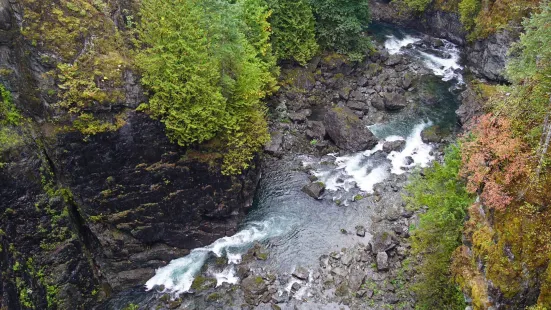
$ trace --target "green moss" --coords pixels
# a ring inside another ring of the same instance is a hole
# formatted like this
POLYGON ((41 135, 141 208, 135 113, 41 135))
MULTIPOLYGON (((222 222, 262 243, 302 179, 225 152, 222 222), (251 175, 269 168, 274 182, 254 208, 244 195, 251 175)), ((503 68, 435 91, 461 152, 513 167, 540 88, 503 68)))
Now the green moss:
POLYGON ((211 301, 209 302, 218 301, 222 298, 222 295, 219 293, 213 293, 209 294, 206 298, 206 301, 211 301))
POLYGON ((359 201, 363 199, 364 197, 360 194, 358 194, 354 196, 354 201, 359 201))
POLYGON ((256 284, 260 284, 263 283, 264 280, 263 279, 261 276, 256 276, 254 280, 256 284))
POLYGON ((194 280, 191 286, 191 289, 195 291, 200 291, 215 287, 216 285, 216 279, 209 278, 203 277, 205 276, 198 275, 194 280))

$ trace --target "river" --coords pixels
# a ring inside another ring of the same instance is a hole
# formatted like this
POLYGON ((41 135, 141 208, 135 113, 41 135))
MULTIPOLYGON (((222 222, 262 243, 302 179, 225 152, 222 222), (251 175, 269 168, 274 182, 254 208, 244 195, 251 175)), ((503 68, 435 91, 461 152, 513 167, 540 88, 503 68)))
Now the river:
MULTIPOLYGON (((455 111, 459 106, 458 91, 463 82, 461 71, 459 48, 443 39, 443 45, 433 52, 413 47, 425 35, 383 25, 373 25, 371 30, 375 39, 385 46, 389 54, 403 53, 417 60, 422 67, 432 73, 424 78, 423 85, 430 94, 433 102, 419 102, 411 108, 392 114, 388 122, 373 125, 369 127, 381 142, 373 149, 357 153, 340 155, 332 154, 319 158, 306 155, 298 156, 285 156, 281 159, 268 159, 264 165, 263 172, 252 210, 248 213, 237 234, 219 239, 209 246, 193 250, 189 255, 172 261, 166 266, 157 270, 155 276, 145 283, 146 290, 161 286, 174 297, 189 290, 195 276, 202 270, 216 278, 219 285, 223 283, 238 283, 239 279, 235 272, 242 255, 256 242, 261 242, 268 250, 270 258, 259 267, 278 273, 290 273, 298 266, 309 268, 317 265, 319 256, 360 242, 367 243, 370 238, 369 234, 364 238, 344 232, 354 231, 356 226, 361 225, 369 229, 374 214, 379 211, 370 203, 353 203, 357 194, 362 194, 369 202, 373 201, 376 186, 388 179, 405 176, 416 167, 425 167, 435 160, 434 145, 425 144, 421 138, 421 131, 432 124, 453 135, 457 125, 455 111), (309 182, 307 169, 327 185, 327 190, 321 200, 315 200, 302 192, 300 188, 309 182), (404 151, 381 156, 383 141, 406 140, 404 151), (211 263, 213 257, 227 257, 228 265, 222 270, 211 263)), ((134 291, 108 306, 132 302, 141 303, 147 295, 134 291)))

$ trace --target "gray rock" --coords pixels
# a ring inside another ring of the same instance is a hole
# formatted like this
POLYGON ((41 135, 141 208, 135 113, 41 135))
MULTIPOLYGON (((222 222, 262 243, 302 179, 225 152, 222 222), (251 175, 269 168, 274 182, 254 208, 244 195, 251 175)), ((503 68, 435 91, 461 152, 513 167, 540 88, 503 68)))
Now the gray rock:
POLYGON ((358 86, 363 87, 367 85, 369 80, 368 79, 367 77, 363 76, 359 78, 357 84, 358 82, 358 86))
POLYGON ((311 115, 311 110, 307 109, 296 112, 292 112, 288 114, 288 117, 294 122, 300 123, 306 121, 307 117, 311 115))
POLYGON ((309 271, 303 267, 297 267, 293 273, 292 272, 292 276, 298 279, 302 280, 307 281, 309 277, 309 271))
POLYGON ((363 283, 366 277, 366 276, 363 272, 359 271, 352 273, 349 278, 349 286, 352 290, 353 291, 358 291, 363 283))
POLYGON ((306 135, 311 139, 316 139, 323 140, 326 134, 326 130, 325 127, 321 121, 308 121, 307 124, 308 130, 306 131, 306 135))
POLYGON ((292 293, 296 293, 299 289, 300 291, 301 285, 299 283, 295 282, 296 283, 293 283, 291 287, 291 291, 292 293))
POLYGON ((383 144, 383 150, 385 153, 389 153, 393 151, 400 152, 405 148, 406 142, 405 140, 397 140, 395 141, 388 141, 383 144))
POLYGON ((383 94, 384 101, 384 105, 387 110, 393 111, 402 109, 406 107, 407 103, 406 99, 403 95, 393 92, 391 93, 387 92, 383 94))
POLYGON ((279 132, 272 132, 271 134, 271 138, 270 142, 267 143, 264 149, 266 153, 273 155, 278 156, 282 154, 283 133, 279 132))
POLYGON ((377 267, 378 271, 388 271, 389 267, 388 260, 388 256, 386 252, 378 252, 377 255, 376 259, 377 263, 377 267))
POLYGON ((386 60, 385 64, 388 66, 393 66, 398 64, 402 62, 402 55, 400 54, 394 54, 389 56, 388 60, 386 60))
POLYGON ((383 252, 387 251, 397 246, 397 244, 393 239, 393 234, 390 232, 385 232, 379 232, 375 234, 370 242, 372 252, 374 253, 383 252))
POLYGON ((324 193, 325 189, 325 184, 321 182, 313 182, 304 186, 302 189, 303 192, 316 199, 320 199, 321 195, 324 193))
POLYGON ((360 101, 350 101, 345 105, 348 107, 353 110, 362 111, 363 111, 367 112, 369 108, 366 102, 360 101))
POLYGON ((371 105, 378 110, 381 111, 385 109, 385 106, 384 101, 380 96, 376 95, 371 99, 371 105))
POLYGON ((410 165, 414 163, 414 159, 410 156, 406 156, 408 157, 405 157, 405 163, 406 165, 410 165))
POLYGON ((353 152, 360 151, 374 147, 379 142, 373 134, 365 125, 349 108, 343 107, 335 107, 326 113, 323 123, 329 136, 338 147, 345 150, 353 152))
POLYGON ((276 304, 279 304, 284 303, 289 301, 289 295, 287 291, 283 291, 283 292, 281 295, 276 293, 276 294, 272 296, 272 302, 276 304))
POLYGON ((350 95, 349 100, 360 101, 365 101, 366 99, 364 94, 358 90, 356 90, 350 93, 350 95))
POLYGON ((407 74, 403 77, 402 82, 402 87, 405 89, 409 89, 411 86, 413 82, 413 78, 411 74, 407 74))
POLYGON ((268 291, 268 288, 265 282, 260 276, 255 276, 251 275, 241 281, 241 286, 246 293, 249 293, 253 295, 259 296, 263 294, 268 291))
POLYGON ((331 270, 331 274, 338 276, 345 277, 349 274, 348 273, 345 269, 338 267, 331 270))
POLYGON ((347 254, 344 254, 341 260, 342 264, 346 266, 350 266, 353 260, 353 256, 349 253, 345 253, 347 254))
POLYGON ((357 226, 356 229, 356 235, 360 237, 365 237, 366 231, 365 227, 361 226, 357 226))

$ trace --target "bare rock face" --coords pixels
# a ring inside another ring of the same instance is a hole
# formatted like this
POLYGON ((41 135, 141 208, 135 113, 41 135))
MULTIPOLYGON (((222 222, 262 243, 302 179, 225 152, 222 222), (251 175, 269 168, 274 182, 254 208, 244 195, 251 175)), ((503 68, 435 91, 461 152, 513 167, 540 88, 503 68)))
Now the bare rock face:
POLYGON ((323 123, 329 136, 338 147, 347 151, 356 152, 371 148, 377 144, 378 140, 359 118, 355 115, 353 111, 345 107, 336 107, 329 110, 325 116, 323 123))

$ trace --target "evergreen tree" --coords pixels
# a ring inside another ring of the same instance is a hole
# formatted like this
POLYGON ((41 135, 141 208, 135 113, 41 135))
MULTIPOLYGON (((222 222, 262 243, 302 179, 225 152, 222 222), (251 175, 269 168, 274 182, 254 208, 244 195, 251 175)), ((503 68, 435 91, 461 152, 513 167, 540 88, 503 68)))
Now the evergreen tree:
MULTIPOLYGON (((243 3, 230 3, 220 0, 185 0, 181 1, 143 0, 141 10, 142 21, 139 32, 141 44, 145 47, 137 54, 136 60, 143 73, 142 82, 151 92, 150 101, 142 107, 165 124, 168 137, 182 146, 216 140, 220 146, 217 152, 224 154, 223 171, 228 174, 236 173, 247 167, 254 154, 269 138, 261 99, 267 94, 270 84, 274 84, 273 72, 269 72, 272 66, 266 47, 266 34, 260 33, 251 20, 243 21, 243 3)), ((265 14, 256 14, 259 25, 266 25, 265 14)), ((256 12, 262 12, 262 8, 258 6, 256 12)))
POLYGON ((269 4, 273 12, 270 21, 273 30, 272 43, 275 54, 279 60, 294 60, 301 64, 305 64, 316 54, 318 47, 315 37, 315 24, 313 14, 309 4, 306 0, 269 0, 269 4))
POLYGON ((362 59, 370 45, 369 38, 363 34, 371 20, 369 7, 367 0, 346 0, 342 1, 336 0, 311 0, 316 20, 316 29, 318 41, 323 48, 333 50, 340 53, 347 54, 354 60, 362 59))

